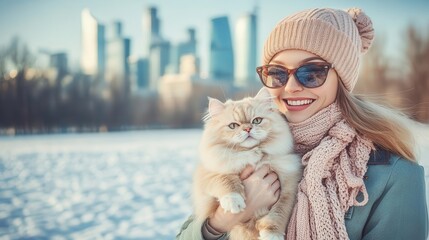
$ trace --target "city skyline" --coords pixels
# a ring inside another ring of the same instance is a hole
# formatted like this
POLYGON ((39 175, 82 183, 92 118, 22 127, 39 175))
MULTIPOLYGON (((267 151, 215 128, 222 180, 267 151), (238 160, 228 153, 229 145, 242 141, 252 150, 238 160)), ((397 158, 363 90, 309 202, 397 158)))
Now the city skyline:
POLYGON ((235 26, 238 19, 242 16, 251 12, 258 5, 258 28, 257 41, 258 65, 260 61, 259 57, 265 38, 271 29, 280 19, 289 14, 304 8, 315 7, 324 7, 344 8, 356 6, 361 7, 373 20, 376 31, 376 36, 387 35, 386 46, 389 54, 394 55, 401 51, 398 47, 402 40, 398 37, 394 37, 404 32, 407 26, 412 24, 420 28, 427 28, 429 24, 429 16, 425 13, 429 8, 428 4, 421 0, 404 3, 397 0, 389 2, 389 9, 381 3, 374 3, 368 0, 347 2, 337 0, 323 5, 319 2, 310 0, 305 3, 295 3, 290 6, 283 1, 272 1, 264 4, 253 1, 235 1, 230 3, 225 1, 199 1, 191 4, 190 0, 184 0, 179 3, 163 1, 144 1, 130 0, 125 4, 110 0, 107 5, 104 1, 84 1, 68 2, 64 0, 56 1, 46 1, 36 4, 32 1, 26 0, 20 0, 11 2, 0 1, 0 29, 5 33, 0 36, 0 47, 7 45, 11 40, 13 36, 19 36, 30 48, 34 54, 43 49, 53 52, 64 52, 68 54, 70 67, 74 70, 80 66, 81 49, 80 38, 80 15, 83 8, 88 8, 95 17, 104 25, 110 25, 117 20, 123 23, 123 35, 132 39, 131 56, 140 57, 144 54, 144 42, 142 21, 144 10, 152 5, 158 9, 158 17, 161 21, 160 28, 164 38, 168 39, 175 45, 186 40, 187 29, 192 28, 196 29, 197 53, 201 58, 201 70, 203 75, 207 74, 209 62, 209 48, 210 40, 209 29, 211 19, 220 16, 229 16, 232 37, 234 38, 235 26), (285 7, 283 12, 281 7, 285 7))

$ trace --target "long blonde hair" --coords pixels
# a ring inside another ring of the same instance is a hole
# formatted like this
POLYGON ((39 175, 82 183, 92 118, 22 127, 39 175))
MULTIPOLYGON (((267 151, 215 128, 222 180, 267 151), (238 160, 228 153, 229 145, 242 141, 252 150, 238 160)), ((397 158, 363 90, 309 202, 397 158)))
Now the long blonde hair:
POLYGON ((406 122, 410 120, 403 114, 362 99, 349 93, 344 86, 340 79, 337 94, 337 100, 344 116, 348 123, 360 133, 373 141, 375 145, 412 161, 416 161, 415 153, 413 148, 414 144, 414 138, 411 131, 408 127, 407 129, 406 122))

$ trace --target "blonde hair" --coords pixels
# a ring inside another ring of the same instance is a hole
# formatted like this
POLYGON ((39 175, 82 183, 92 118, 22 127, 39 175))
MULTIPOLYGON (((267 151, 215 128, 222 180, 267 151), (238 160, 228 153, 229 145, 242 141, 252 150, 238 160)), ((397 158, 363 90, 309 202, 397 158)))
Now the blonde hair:
POLYGON ((413 148, 414 144, 414 138, 412 132, 405 125, 408 119, 405 115, 387 108, 362 99, 349 93, 346 89, 341 80, 340 79, 337 94, 337 100, 344 116, 348 123, 360 133, 373 141, 374 145, 378 146, 411 161, 416 161, 415 153, 413 148))

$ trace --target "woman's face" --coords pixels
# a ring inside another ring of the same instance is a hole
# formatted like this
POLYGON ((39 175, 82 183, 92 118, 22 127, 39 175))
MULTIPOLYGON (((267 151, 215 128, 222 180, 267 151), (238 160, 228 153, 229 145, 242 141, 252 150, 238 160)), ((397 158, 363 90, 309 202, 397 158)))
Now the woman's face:
MULTIPOLYGON (((338 78, 335 70, 330 69, 326 80, 323 85, 315 88, 305 88, 297 81, 293 75, 290 76, 285 86, 277 89, 270 89, 268 88, 276 103, 279 109, 287 118, 290 123, 298 123, 307 119, 322 109, 326 107, 335 101, 338 85, 338 78)), ((306 62, 305 59, 310 58, 317 57, 317 55, 301 50, 285 50, 275 55, 269 64, 281 65, 289 69, 294 69, 306 62)), ((323 60, 314 59, 307 62, 323 62, 323 60)))

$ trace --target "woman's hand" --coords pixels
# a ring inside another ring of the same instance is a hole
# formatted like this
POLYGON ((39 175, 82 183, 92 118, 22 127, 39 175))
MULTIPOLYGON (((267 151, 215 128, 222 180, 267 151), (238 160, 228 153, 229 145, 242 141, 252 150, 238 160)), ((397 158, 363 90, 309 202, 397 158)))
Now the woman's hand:
POLYGON ((235 214, 229 212, 225 212, 222 207, 218 207, 213 217, 209 219, 209 225, 220 232, 229 232, 235 225, 249 221, 254 215, 255 211, 264 208, 270 209, 273 204, 278 200, 280 192, 280 183, 277 174, 271 171, 266 164, 255 171, 251 166, 246 167, 240 175, 245 188, 245 200, 246 206, 243 212, 235 214))

